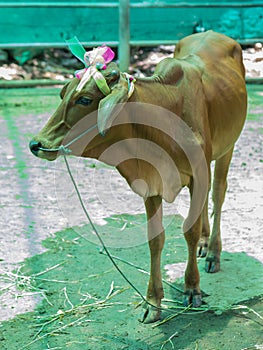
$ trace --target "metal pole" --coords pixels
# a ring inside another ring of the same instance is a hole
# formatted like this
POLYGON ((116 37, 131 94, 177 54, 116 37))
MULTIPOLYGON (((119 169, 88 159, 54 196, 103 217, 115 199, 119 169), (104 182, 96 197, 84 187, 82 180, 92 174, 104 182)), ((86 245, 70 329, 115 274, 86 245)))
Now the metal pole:
POLYGON ((119 62, 119 66, 121 71, 128 71, 130 62, 130 1, 128 0, 119 0, 119 43, 118 50, 119 62))

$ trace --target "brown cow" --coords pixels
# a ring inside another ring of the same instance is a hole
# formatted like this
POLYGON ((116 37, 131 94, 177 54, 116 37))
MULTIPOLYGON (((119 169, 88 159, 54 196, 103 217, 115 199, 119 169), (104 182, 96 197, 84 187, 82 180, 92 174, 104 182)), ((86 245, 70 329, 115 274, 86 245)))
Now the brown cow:
POLYGON ((63 88, 61 93, 62 101, 57 110, 37 136, 30 143, 31 151, 38 157, 50 160, 56 159, 59 154, 59 146, 66 144, 74 155, 99 159, 106 163, 115 166, 134 191, 144 198, 148 222, 148 238, 151 256, 151 271, 147 295, 147 299, 152 305, 148 305, 143 317, 143 323, 153 322, 159 319, 161 302, 163 291, 160 267, 161 255, 164 243, 164 230, 162 224, 162 198, 171 203, 182 187, 186 186, 190 189, 191 199, 189 213, 184 225, 184 233, 188 247, 188 262, 185 274, 185 285, 184 302, 195 307, 201 305, 201 295, 197 262, 197 255, 206 257, 206 272, 217 272, 220 268, 221 239, 220 234, 220 218, 227 185, 227 175, 235 142, 239 136, 246 118, 247 98, 241 48, 233 39, 211 31, 192 35, 181 40, 176 47, 174 58, 167 58, 160 62, 152 77, 137 79, 131 92, 131 82, 125 73, 121 73, 115 63, 110 63, 106 69, 99 71, 106 80, 109 93, 103 93, 98 87, 93 76, 79 88, 80 81, 76 78, 63 88), (216 160, 213 185, 214 220, 211 238, 208 217, 208 194, 210 187, 210 162, 216 160), (78 135, 91 127, 90 132, 79 139, 78 135))

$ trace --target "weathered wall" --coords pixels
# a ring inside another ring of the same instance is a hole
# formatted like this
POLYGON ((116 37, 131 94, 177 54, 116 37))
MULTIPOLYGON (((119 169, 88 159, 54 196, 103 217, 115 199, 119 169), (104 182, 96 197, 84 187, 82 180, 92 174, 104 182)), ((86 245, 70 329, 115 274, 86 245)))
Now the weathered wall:
MULTIPOLYGON (((0 45, 26 43, 48 43, 55 45, 64 42, 64 39, 77 35, 82 42, 99 42, 118 41, 118 8, 106 8, 102 9, 94 8, 0 8, 0 45)), ((263 6, 254 8, 193 8, 189 9, 163 8, 131 8, 131 40, 176 40, 186 35, 193 33, 194 27, 200 22, 205 29, 213 29, 238 39, 263 38, 263 6)), ((83 2, 96 2, 91 0, 77 0, 76 4, 83 2)), ((191 3, 209 2, 202 0, 191 0, 191 3)), ((209 3, 219 3, 224 4, 219 0, 210 0, 209 3)), ((258 3, 261 1, 250 0, 249 3, 258 3)), ((239 4, 249 2, 244 0, 239 0, 239 4)), ((131 3, 140 2, 139 0, 131 0, 131 3)), ((176 2, 173 0, 166 0, 167 3, 176 2)), ((28 0, 22 1, 16 2, 31 2, 28 0)), ((97 3, 107 1, 97 0, 97 3)), ((157 2, 154 0, 148 0, 148 2, 157 2)), ((234 3, 231 0, 224 3, 234 3)), ((59 0, 56 2, 68 2, 59 0)), ((53 2, 48 0, 44 2, 53 2)), ((8 0, 4 3, 11 2, 8 0)))

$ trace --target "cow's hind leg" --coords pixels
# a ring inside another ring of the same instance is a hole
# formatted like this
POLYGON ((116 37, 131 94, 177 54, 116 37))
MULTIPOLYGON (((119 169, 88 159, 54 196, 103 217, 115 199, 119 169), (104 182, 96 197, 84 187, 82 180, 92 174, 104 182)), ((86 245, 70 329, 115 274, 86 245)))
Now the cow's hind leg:
POLYGON ((210 226, 208 216, 208 197, 207 197, 202 213, 202 228, 201 237, 198 244, 197 255, 198 256, 203 258, 204 257, 207 255, 209 240, 210 232, 210 226))
POLYGON ((160 312, 161 300, 163 297, 163 291, 161 271, 160 267, 161 261, 161 254, 164 244, 164 230, 162 224, 162 198, 158 196, 154 197, 149 197, 145 202, 148 224, 148 239, 150 251, 151 262, 150 273, 150 277, 148 286, 147 297, 147 301, 152 305, 146 304, 145 306, 146 310, 143 314, 141 321, 145 323, 149 323, 157 321, 160 317, 161 311, 160 312))
POLYGON ((206 272, 214 273, 220 270, 220 256, 222 248, 221 237, 220 225, 221 215, 221 211, 224 200, 227 187, 227 176, 230 163, 232 158, 233 148, 230 149, 225 155, 216 161, 215 166, 213 188, 214 215, 214 219, 212 233, 210 239, 206 261, 205 268, 206 272))
MULTIPOLYGON (((198 243, 197 254, 197 256, 202 258, 206 256, 207 254, 209 241, 210 233, 210 227, 208 215, 208 206, 209 194, 211 187, 211 175, 210 162, 209 165, 207 163, 208 179, 208 185, 206 199, 205 203, 203 207, 201 217, 202 225, 201 232, 201 236, 198 243)), ((200 176, 202 177, 202 173, 200 176)))

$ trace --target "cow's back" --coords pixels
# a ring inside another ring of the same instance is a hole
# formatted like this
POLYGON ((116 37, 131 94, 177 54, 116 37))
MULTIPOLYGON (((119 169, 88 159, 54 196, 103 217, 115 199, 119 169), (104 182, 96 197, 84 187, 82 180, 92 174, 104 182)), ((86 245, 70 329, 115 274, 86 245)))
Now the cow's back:
MULTIPOLYGON (((242 59, 242 50, 239 44, 232 39, 224 35, 211 31, 203 33, 194 34, 181 40, 176 47, 174 57, 186 68, 184 72, 191 76, 191 70, 199 70, 199 77, 204 93, 204 101, 206 105, 210 128, 213 158, 216 159, 225 153, 236 141, 243 127, 246 115, 247 101, 245 81, 245 71, 242 59)), ((186 91, 191 90, 191 86, 185 87, 186 91)))
POLYGON ((214 32, 212 30, 205 32, 191 35, 179 41, 175 48, 174 57, 178 59, 183 59, 190 55, 195 55, 201 58, 204 63, 208 65, 224 61, 229 61, 233 59, 235 65, 240 69, 240 73, 244 76, 245 72, 242 60, 242 50, 239 44, 231 38, 219 33, 214 32))

